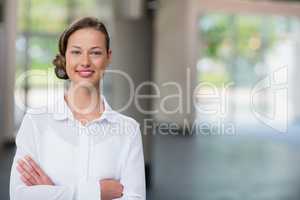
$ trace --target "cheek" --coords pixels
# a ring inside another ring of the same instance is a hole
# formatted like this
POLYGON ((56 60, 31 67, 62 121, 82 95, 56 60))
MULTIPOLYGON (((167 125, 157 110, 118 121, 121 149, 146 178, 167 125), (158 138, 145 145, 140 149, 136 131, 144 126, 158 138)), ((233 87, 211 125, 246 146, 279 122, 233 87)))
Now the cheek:
POLYGON ((76 60, 73 58, 66 56, 66 67, 67 71, 72 71, 72 69, 74 69, 76 65, 76 60))
POLYGON ((94 66, 96 67, 97 71, 101 71, 105 70, 107 64, 105 60, 103 59, 97 59, 93 61, 94 66))
POLYGON ((66 72, 70 79, 72 80, 76 73, 75 71, 75 67, 76 65, 73 60, 69 59, 66 61, 66 72))

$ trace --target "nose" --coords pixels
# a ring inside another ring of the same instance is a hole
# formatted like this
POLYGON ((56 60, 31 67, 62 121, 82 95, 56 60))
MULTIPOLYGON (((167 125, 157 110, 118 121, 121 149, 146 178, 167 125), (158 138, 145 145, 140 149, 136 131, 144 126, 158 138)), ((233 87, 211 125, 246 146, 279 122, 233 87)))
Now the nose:
POLYGON ((89 67, 90 65, 90 59, 88 53, 83 53, 82 55, 81 62, 81 66, 84 67, 89 67))

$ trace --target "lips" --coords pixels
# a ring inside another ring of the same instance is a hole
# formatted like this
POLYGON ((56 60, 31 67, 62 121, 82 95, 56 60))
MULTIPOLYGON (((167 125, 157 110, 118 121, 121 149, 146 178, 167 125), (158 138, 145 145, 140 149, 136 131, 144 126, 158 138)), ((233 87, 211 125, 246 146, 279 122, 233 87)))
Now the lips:
POLYGON ((87 78, 91 76, 94 72, 93 70, 87 69, 82 69, 80 70, 76 70, 76 71, 79 75, 80 76, 84 78, 87 78))

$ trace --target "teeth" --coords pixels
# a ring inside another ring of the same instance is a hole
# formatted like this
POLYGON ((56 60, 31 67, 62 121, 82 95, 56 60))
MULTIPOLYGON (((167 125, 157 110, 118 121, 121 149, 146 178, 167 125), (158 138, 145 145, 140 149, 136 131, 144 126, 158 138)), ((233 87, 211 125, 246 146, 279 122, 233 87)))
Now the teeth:
POLYGON ((93 71, 79 71, 79 75, 82 77, 88 77, 92 75, 93 71))

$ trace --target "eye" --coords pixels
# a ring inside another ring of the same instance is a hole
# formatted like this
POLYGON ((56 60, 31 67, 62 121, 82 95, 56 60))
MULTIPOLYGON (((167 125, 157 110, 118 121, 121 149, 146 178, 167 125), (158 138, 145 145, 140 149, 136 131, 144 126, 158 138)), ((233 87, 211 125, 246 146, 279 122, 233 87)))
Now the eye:
POLYGON ((79 55, 81 52, 77 50, 71 50, 71 54, 75 55, 79 55))
POLYGON ((91 54, 94 55, 98 55, 96 56, 101 55, 102 55, 102 52, 100 51, 92 51, 91 54))

